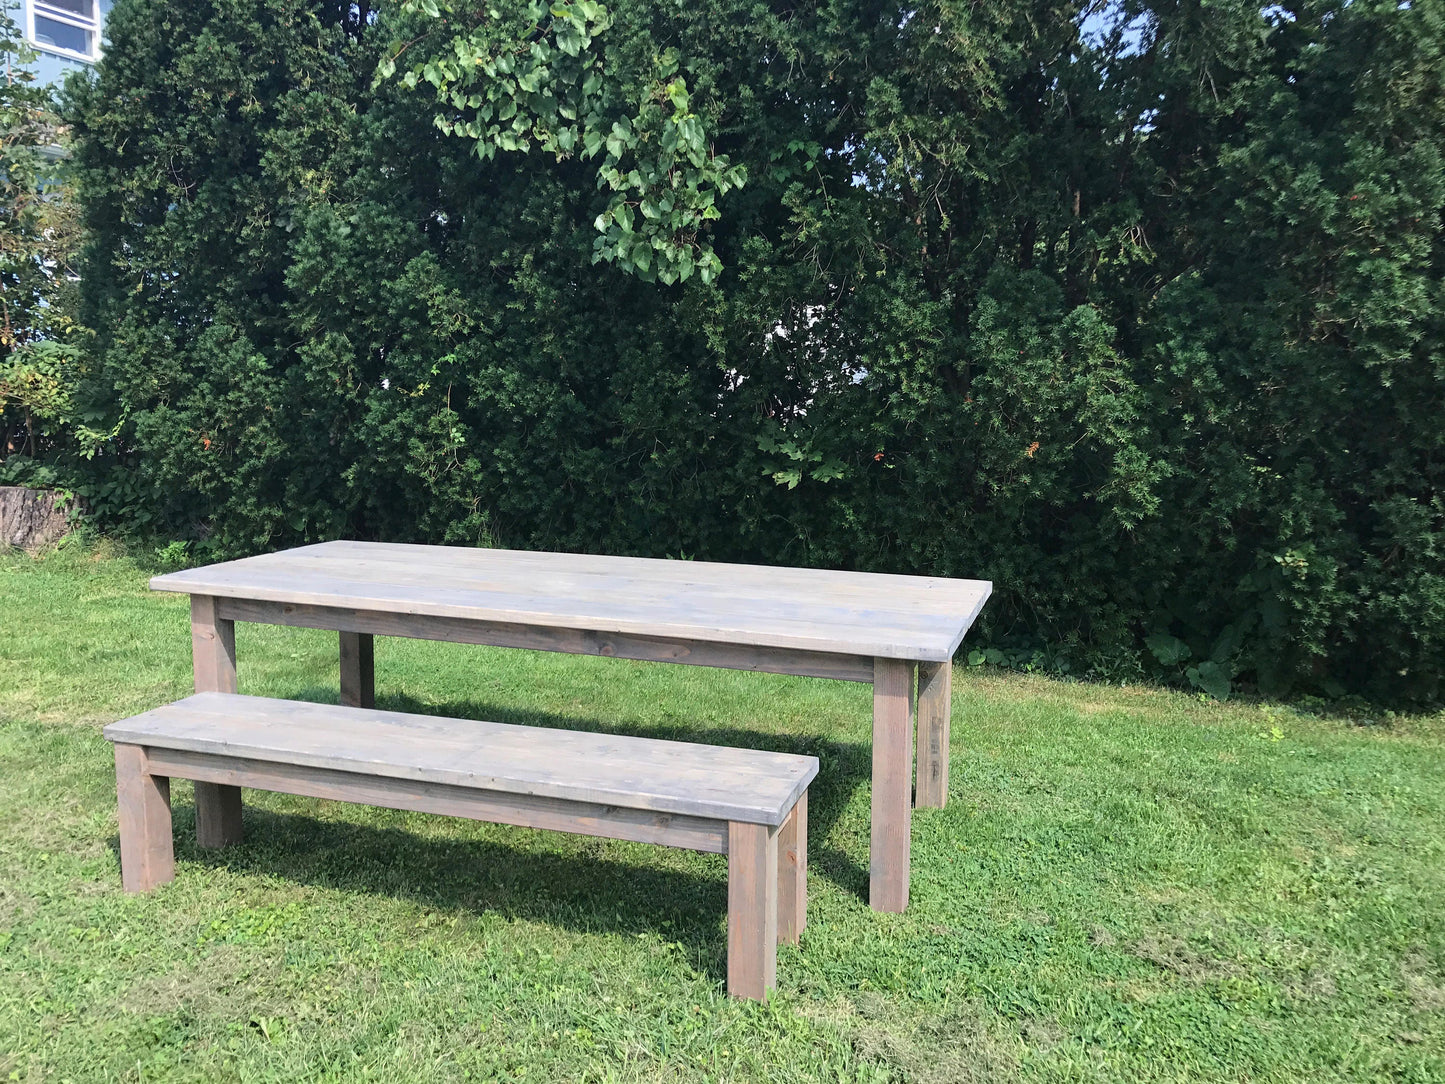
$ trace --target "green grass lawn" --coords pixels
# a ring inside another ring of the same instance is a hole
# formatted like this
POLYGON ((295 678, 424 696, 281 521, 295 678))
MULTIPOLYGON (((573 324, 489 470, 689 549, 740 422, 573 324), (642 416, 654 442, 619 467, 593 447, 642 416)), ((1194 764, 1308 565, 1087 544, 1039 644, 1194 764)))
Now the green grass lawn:
MULTIPOLYGON (((811 792, 809 925, 800 947, 779 950, 777 996, 765 1006, 725 998, 725 858, 247 791, 247 841, 223 853, 196 850, 189 785, 176 784, 177 880, 146 897, 125 897, 119 885, 113 767, 101 725, 190 691, 186 599, 147 593, 144 573, 128 559, 73 548, 44 559, 0 558, 0 1080, 444 1080, 1445 1081, 1445 717, 1398 719, 1374 728, 1257 705, 1218 705, 1156 689, 1105 687, 962 669, 956 675, 949 807, 914 817, 912 904, 904 916, 867 909, 870 689, 845 683, 395 640, 377 642, 378 706, 789 750, 818 755, 823 769, 811 792)), ((334 700, 335 635, 247 625, 238 630, 241 692, 334 700)))

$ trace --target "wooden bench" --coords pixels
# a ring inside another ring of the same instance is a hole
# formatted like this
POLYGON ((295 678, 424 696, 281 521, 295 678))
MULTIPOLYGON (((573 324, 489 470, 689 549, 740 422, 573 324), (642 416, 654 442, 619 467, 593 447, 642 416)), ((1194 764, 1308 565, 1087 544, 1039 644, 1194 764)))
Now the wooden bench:
POLYGON ((240 840, 242 787, 692 849, 728 855, 728 990, 735 996, 761 998, 774 983, 777 941, 796 942, 805 924, 807 787, 819 769, 814 757, 631 737, 443 718, 210 692, 200 694, 107 726, 103 734, 115 744, 122 878, 126 891, 144 892, 175 877, 168 780, 181 777, 210 790, 207 802, 197 801, 197 843, 215 848, 240 840))

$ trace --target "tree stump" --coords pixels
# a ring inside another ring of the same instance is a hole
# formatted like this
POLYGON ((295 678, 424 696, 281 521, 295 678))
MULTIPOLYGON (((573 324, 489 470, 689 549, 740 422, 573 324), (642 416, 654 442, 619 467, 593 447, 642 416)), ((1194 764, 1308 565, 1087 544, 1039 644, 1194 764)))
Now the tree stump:
POLYGON ((50 491, 34 490, 26 487, 0 486, 0 546, 19 548, 33 554, 56 542, 69 531, 73 500, 50 491))

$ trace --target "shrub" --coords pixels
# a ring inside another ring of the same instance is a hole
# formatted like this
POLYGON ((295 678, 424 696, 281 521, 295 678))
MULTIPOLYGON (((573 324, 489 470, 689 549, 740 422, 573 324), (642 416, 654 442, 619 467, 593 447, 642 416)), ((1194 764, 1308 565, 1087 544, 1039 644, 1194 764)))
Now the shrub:
POLYGON ((70 90, 88 225, 84 317, 97 334, 97 393, 113 403, 135 499, 170 535, 202 539, 202 554, 234 554, 341 534, 806 564, 993 578, 997 589, 981 630, 993 644, 1099 673, 1170 675, 1221 696, 1240 683, 1422 703, 1438 700, 1445 631, 1445 435, 1441 3, 1334 3, 1295 12, 1252 4, 1123 6, 1085 32, 1075 5, 929 3, 821 9, 712 0, 682 8, 639 0, 496 15, 483 5, 386 7, 288 0, 119 0, 97 82, 70 90), (665 210, 672 137, 691 154, 685 200, 665 210), (519 75, 500 56, 537 61, 519 75))

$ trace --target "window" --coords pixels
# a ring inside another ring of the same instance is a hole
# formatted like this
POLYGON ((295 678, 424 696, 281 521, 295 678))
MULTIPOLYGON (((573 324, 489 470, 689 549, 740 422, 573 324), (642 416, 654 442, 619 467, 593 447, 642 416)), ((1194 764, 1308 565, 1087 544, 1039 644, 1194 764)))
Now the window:
POLYGON ((28 37, 34 45, 46 51, 90 61, 98 59, 100 51, 100 17, 97 0, 27 0, 26 7, 28 37))

